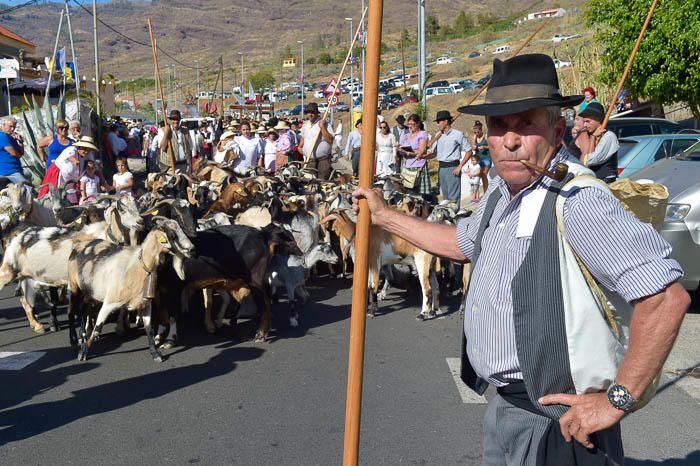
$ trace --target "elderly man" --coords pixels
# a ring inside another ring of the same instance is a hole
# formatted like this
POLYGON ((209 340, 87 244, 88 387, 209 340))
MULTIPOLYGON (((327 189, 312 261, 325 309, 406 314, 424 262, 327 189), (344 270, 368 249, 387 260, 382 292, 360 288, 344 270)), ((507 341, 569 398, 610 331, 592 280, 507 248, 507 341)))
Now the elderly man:
POLYGON ((5 117, 0 120, 0 176, 7 178, 13 183, 22 183, 27 181, 24 176, 20 159, 24 153, 24 143, 21 135, 15 132, 17 121, 12 117, 5 117))
POLYGON ((461 379, 480 394, 490 385, 498 388, 485 413, 483 465, 587 464, 622 464, 623 456, 619 422, 628 412, 637 409, 669 354, 690 299, 677 280, 683 275, 679 264, 668 257, 672 248, 651 227, 628 214, 604 184, 588 176, 591 172, 570 157, 561 143, 565 125, 559 107, 579 104, 583 96, 562 97, 553 61, 547 55, 534 54, 494 61, 492 79, 483 104, 459 108, 460 112, 487 116, 488 142, 497 174, 473 215, 461 221, 456 227, 430 223, 388 208, 376 191, 362 188, 353 193, 355 210, 361 198, 366 198, 373 223, 433 254, 457 261, 471 261, 473 273, 465 299, 461 379), (601 312, 608 300, 596 301, 594 289, 602 288, 619 309, 634 306, 627 345, 617 341, 601 312), (565 164, 570 173, 562 182, 542 175, 539 169, 528 168, 522 161, 554 171, 558 164, 565 164), (589 285, 573 253, 599 285, 589 285))
POLYGON ((597 102, 591 102, 578 116, 582 119, 583 125, 583 129, 587 134, 589 140, 580 143, 582 163, 591 169, 595 173, 596 177, 608 183, 613 183, 616 179, 618 174, 617 170, 618 158, 619 142, 616 136, 613 132, 605 130, 602 126, 605 116, 605 110, 601 104, 597 102))
POLYGON ((453 118, 449 111, 443 110, 437 112, 435 120, 438 126, 440 133, 440 137, 433 145, 431 149, 432 153, 427 158, 433 158, 437 157, 439 164, 439 182, 441 193, 444 199, 459 203, 461 196, 461 163, 463 159, 466 163, 467 154, 471 155, 470 152, 470 146, 462 132, 451 127, 453 118))
POLYGON ((172 110, 168 117, 169 124, 164 126, 164 133, 159 145, 160 150, 159 163, 163 169, 172 167, 171 150, 174 155, 175 161, 175 168, 185 172, 189 171, 192 166, 192 158, 195 154, 191 146, 189 130, 180 127, 181 115, 179 110, 172 110))
POLYGON ((70 122, 69 127, 69 132, 68 136, 70 140, 74 143, 79 141, 81 137, 81 126, 80 121, 76 120, 74 120, 70 122))
POLYGON ((318 178, 329 180, 332 170, 331 161, 333 136, 330 124, 320 117, 318 107, 316 103, 310 103, 305 108, 305 115, 307 119, 303 125, 301 131, 301 139, 299 143, 299 147, 304 157, 304 160, 308 161, 308 167, 317 170, 318 178))

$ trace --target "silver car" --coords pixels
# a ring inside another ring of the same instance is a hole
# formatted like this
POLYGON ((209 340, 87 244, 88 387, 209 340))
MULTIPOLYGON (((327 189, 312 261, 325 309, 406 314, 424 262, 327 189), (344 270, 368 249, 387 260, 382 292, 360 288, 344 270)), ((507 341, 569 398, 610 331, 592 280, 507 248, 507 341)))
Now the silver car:
POLYGON ((661 160, 634 173, 630 178, 635 181, 644 180, 650 180, 664 185, 668 188, 669 194, 668 205, 665 219, 660 231, 661 235, 672 245, 671 257, 677 260, 683 268, 684 272, 681 282, 688 291, 696 291, 700 283, 700 143, 696 143, 678 156, 661 160))

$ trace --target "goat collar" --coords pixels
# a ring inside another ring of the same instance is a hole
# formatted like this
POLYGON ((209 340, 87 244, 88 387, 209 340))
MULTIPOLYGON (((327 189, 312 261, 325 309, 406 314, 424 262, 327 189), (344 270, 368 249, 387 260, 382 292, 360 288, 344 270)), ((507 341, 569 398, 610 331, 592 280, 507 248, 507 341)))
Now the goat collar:
POLYGON ((138 254, 138 258, 141 265, 145 272, 149 275, 153 272, 154 269, 149 270, 143 260, 142 255, 143 249, 140 249, 138 254))

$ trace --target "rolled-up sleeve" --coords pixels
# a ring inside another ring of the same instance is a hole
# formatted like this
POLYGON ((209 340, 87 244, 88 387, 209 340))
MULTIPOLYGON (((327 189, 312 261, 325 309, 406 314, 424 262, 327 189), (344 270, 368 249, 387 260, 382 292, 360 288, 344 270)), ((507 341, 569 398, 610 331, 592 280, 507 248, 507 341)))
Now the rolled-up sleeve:
POLYGON ((598 282, 606 288, 617 293, 629 302, 658 293, 677 280, 684 274, 678 262, 669 258, 672 248, 651 226, 638 220, 626 211, 612 194, 596 188, 586 188, 577 190, 565 203, 563 212, 565 233, 570 244, 581 260, 598 282))

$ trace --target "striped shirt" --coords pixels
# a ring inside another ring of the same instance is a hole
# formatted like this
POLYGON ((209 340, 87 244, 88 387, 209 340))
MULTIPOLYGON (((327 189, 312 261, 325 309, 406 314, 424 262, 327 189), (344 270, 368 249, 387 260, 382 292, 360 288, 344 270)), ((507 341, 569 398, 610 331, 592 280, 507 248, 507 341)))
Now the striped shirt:
MULTIPOLYGON (((467 340, 467 354, 476 373, 493 385, 500 386, 523 379, 516 349, 511 282, 521 266, 529 247, 531 232, 522 226, 534 221, 540 212, 528 210, 521 221, 520 215, 523 199, 539 190, 546 190, 554 181, 543 176, 512 198, 505 182, 497 176, 490 183, 489 192, 482 199, 474 215, 461 221, 457 227, 458 246, 467 259, 471 259, 477 234, 488 196, 492 190, 500 189, 502 196, 497 203, 489 224, 484 233, 481 252, 473 271, 469 291, 466 297, 464 329, 467 340)), ((618 294, 628 302, 657 293, 682 276, 682 269, 676 261, 668 258, 672 248, 650 225, 640 222, 630 215, 612 195, 601 190, 588 188, 575 191, 564 203, 563 218, 565 234, 571 246, 600 285, 618 294)), ((550 171, 558 162, 574 160, 563 146, 550 163, 550 171)))

